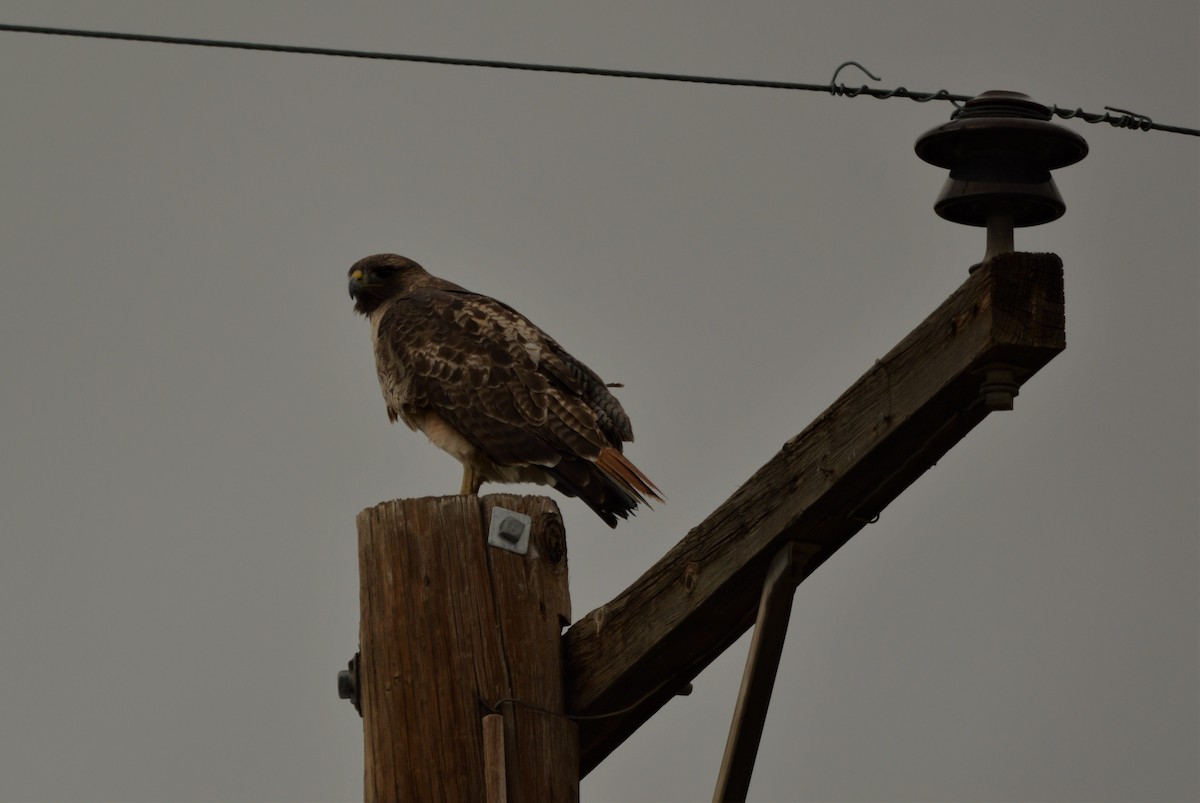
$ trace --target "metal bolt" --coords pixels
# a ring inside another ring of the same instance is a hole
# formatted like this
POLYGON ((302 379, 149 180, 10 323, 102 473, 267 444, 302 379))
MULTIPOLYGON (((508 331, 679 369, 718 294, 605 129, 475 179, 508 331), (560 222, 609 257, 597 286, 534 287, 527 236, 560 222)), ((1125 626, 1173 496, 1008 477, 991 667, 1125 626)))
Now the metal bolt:
POLYGON ((1019 388, 1012 371, 1006 368, 989 368, 986 372, 986 378, 980 387, 980 393, 986 408, 991 411, 1011 411, 1014 407, 1014 398, 1019 394, 1019 388))
POLYGON ((524 523, 514 517, 510 516, 502 520, 498 528, 498 533, 500 537, 512 544, 517 544, 525 532, 526 527, 524 523))
POLYGON ((348 668, 338 672, 337 679, 338 695, 340 699, 346 699, 350 701, 361 716, 359 667, 360 663, 360 654, 356 653, 348 663, 348 668))
POLYGON ((356 690, 356 686, 355 681, 350 671, 346 670, 340 670, 337 675, 338 695, 340 699, 351 699, 356 690))

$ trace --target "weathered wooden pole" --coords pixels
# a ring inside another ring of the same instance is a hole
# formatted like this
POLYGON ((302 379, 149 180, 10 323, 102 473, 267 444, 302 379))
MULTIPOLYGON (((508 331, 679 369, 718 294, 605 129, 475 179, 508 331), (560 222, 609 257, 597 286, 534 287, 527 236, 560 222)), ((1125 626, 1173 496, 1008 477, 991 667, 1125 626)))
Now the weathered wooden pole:
POLYGON ((361 598, 359 692, 364 723, 365 801, 479 802, 484 801, 578 801, 579 768, 577 725, 565 716, 561 632, 570 620, 565 536, 556 504, 543 496, 489 495, 395 500, 362 511, 358 517, 361 598), (504 525, 494 537, 517 549, 523 523, 503 510, 530 517, 526 553, 487 544, 495 507, 496 525, 504 525))

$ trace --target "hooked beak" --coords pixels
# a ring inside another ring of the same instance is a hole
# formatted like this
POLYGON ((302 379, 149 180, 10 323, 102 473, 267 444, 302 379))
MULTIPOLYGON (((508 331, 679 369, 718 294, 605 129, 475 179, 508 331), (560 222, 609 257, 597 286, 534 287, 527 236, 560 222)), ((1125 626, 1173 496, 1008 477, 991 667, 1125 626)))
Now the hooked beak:
POLYGON ((365 275, 361 269, 356 269, 349 275, 349 294, 351 298, 356 298, 358 294, 364 286, 365 275))

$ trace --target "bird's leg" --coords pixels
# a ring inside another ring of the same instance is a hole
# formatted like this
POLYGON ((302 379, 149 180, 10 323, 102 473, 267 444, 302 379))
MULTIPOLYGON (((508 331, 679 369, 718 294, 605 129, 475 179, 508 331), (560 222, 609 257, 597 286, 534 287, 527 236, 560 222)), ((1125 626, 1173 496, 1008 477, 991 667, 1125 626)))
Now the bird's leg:
POLYGON ((464 466, 462 485, 460 493, 464 495, 477 495, 484 479, 471 466, 464 466))

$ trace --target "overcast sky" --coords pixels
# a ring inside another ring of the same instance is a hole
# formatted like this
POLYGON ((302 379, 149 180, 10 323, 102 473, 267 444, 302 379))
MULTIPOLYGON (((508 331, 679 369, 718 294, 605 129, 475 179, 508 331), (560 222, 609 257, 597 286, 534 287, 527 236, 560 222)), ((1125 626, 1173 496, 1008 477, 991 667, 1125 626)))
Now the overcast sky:
MULTIPOLYGON (((0 793, 3 801, 349 801, 361 797, 362 724, 333 682, 358 645, 357 511, 385 499, 456 493, 460 467, 417 435, 387 422, 364 321, 351 314, 345 271, 363 255, 394 250, 459 283, 514 304, 609 381, 617 381, 638 437, 627 453, 666 491, 670 502, 611 531, 579 502, 563 499, 576 619, 619 593, 959 286, 984 251, 983 231, 942 222, 931 209, 946 174, 914 156, 913 140, 950 116, 949 104, 890 100, 0 33, 0 252, 5 286, 0 301, 0 793)), ((1060 222, 1017 232, 1018 249, 1057 252, 1066 264, 1068 349, 1023 388, 1014 412, 993 415, 801 586, 750 796, 757 801, 1186 801, 1200 799, 1200 331, 1200 138, 1066 122, 1091 144, 1089 158, 1056 174, 1069 211, 1060 222)), ((1016 90, 1064 107, 1133 109, 1162 122, 1200 128, 1200 6, 1196 2, 360 3, 4 0, 0 22, 822 83, 848 58, 912 90, 1016 90)), ((743 638, 582 783, 586 803, 710 799, 749 642, 743 638)))

